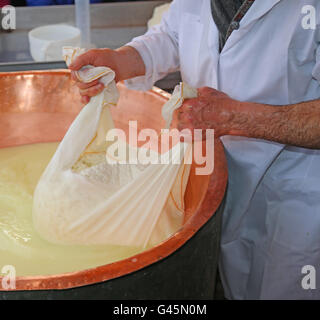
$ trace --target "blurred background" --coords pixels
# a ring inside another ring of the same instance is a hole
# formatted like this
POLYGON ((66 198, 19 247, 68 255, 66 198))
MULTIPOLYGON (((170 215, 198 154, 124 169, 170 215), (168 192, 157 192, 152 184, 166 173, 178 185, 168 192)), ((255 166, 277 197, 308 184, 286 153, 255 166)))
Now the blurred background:
MULTIPOLYGON (((1 22, 0 35, 0 72, 45 69, 66 68, 60 54, 62 45, 81 46, 91 48, 108 48, 115 49, 129 42, 132 38, 144 34, 148 28, 160 22, 162 15, 169 9, 170 1, 148 0, 143 1, 131 0, 89 0, 73 0, 27 0, 23 1, 11 0, 0 0, 0 8, 9 4, 15 7, 15 29, 5 30, 1 22), (79 29, 83 41, 78 43, 77 29, 79 29), (58 26, 62 24, 64 27, 58 26)), ((179 73, 170 75, 163 81, 157 84, 164 89, 171 89, 180 79, 179 73)), ((2 19, 6 16, 2 9, 2 19)))

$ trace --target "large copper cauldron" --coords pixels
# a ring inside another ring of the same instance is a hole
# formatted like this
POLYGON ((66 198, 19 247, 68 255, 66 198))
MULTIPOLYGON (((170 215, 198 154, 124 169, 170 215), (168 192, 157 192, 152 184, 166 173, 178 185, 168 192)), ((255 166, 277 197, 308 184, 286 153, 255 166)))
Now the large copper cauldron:
MULTIPOLYGON (((185 222, 182 228, 166 241, 142 253, 130 258, 96 268, 70 273, 46 276, 18 277, 15 291, 0 291, 0 299, 21 299, 25 298, 46 299, 62 298, 67 299, 79 298, 130 299, 213 299, 219 242, 220 215, 215 214, 224 196, 227 182, 227 169, 223 147, 220 141, 215 140, 215 163, 214 172, 209 176, 198 176, 193 172, 197 165, 193 164, 185 196, 186 214, 185 222)), ((56 71, 40 71, 0 73, 0 148, 33 143, 58 141, 62 139, 69 126, 82 107, 78 92, 70 78, 70 73, 66 69, 56 71)), ((148 92, 129 91, 123 84, 119 84, 121 98, 118 106, 112 110, 115 126, 124 128, 128 124, 128 120, 138 120, 139 129, 145 127, 159 129, 164 125, 161 115, 161 108, 169 95, 157 88, 148 92)))

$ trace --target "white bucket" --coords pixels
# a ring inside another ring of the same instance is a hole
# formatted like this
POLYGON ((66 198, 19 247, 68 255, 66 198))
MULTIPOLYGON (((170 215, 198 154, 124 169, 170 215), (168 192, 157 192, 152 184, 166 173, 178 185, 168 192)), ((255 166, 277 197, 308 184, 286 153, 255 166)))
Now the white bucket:
POLYGON ((28 35, 29 39, 30 52, 32 57, 35 61, 53 61, 62 60, 62 48, 65 46, 69 46, 80 47, 81 43, 81 33, 79 29, 75 27, 68 25, 60 24, 55 25, 50 25, 38 27, 30 31, 28 35))

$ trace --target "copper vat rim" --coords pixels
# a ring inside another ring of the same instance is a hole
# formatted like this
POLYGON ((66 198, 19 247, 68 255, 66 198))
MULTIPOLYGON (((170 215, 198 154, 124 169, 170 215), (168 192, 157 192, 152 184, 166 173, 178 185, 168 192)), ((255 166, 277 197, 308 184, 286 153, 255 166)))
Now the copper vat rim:
MULTIPOLYGON (((138 254, 116 262, 84 270, 53 275, 25 276, 19 276, 16 278, 15 289, 4 290, 0 285, 0 291, 50 290, 61 290, 75 288, 102 282, 130 274, 153 264, 169 256, 185 244, 189 239, 193 237, 198 230, 213 216, 223 199, 227 185, 228 175, 226 159, 223 146, 219 138, 215 138, 214 167, 214 171, 210 177, 207 191, 201 204, 195 212, 181 228, 172 236, 158 245, 138 254)), ((40 70, 32 71, 0 72, 0 77, 7 76, 43 74, 59 74, 63 75, 71 73, 66 69, 57 69, 55 70, 40 70)), ((148 92, 166 99, 171 95, 166 92, 156 87, 148 92)), ((0 277, 1 282, 3 277, 0 277)))

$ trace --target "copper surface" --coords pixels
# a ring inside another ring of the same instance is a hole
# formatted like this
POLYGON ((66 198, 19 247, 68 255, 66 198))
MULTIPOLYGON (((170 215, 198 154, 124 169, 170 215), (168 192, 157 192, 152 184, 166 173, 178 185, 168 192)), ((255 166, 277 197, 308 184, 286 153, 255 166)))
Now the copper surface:
MULTIPOLYGON (((83 106, 80 101, 78 91, 71 80, 69 70, 59 70, 55 71, 35 71, 4 73, 0 73, 0 148, 34 143, 60 141, 63 137, 71 123, 83 106)), ((185 221, 183 227, 169 239, 150 249, 132 257, 113 263, 82 271, 48 276, 17 277, 15 290, 63 289, 86 285, 112 279, 133 272, 162 259, 174 252, 193 236, 208 220, 214 213, 223 199, 227 182, 227 169, 224 151, 221 141, 217 139, 215 143, 215 153, 214 172, 207 176, 195 176, 196 163, 193 163, 185 195, 185 221)), ((122 83, 118 84, 121 96, 118 106, 112 109, 112 115, 116 126, 127 130, 129 120, 137 120, 139 129, 144 128, 153 128, 159 131, 164 125, 161 115, 161 107, 168 98, 168 94, 156 89, 146 92, 130 91, 122 83)))

